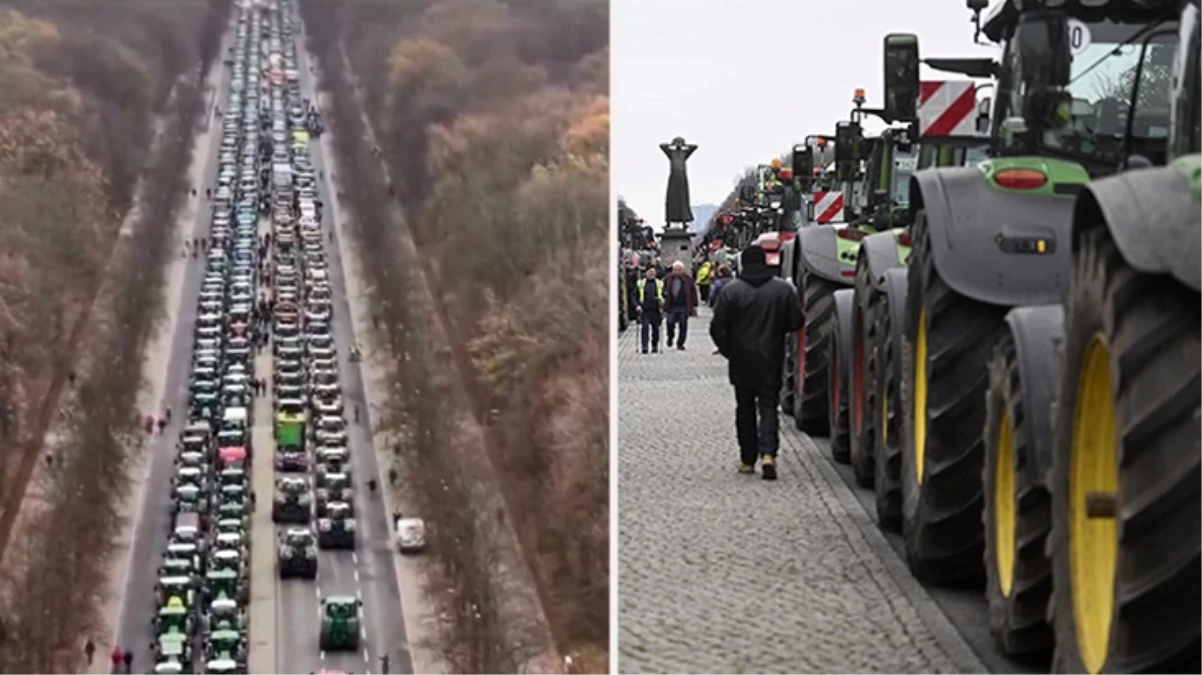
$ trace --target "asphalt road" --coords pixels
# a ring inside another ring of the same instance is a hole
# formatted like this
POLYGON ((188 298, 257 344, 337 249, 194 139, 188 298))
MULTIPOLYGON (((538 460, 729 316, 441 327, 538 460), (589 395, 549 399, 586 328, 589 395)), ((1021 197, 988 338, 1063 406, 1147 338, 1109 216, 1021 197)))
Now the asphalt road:
MULTIPOLYGON (((170 485, 175 455, 175 444, 187 416, 179 413, 161 434, 156 435, 150 444, 151 456, 141 504, 135 516, 130 566, 118 622, 117 641, 119 645, 134 652, 133 672, 148 672, 154 665, 151 650, 154 634, 152 620, 155 614, 155 585, 170 526, 170 485)), ((186 411, 186 393, 193 342, 193 330, 197 312, 197 299, 204 265, 201 260, 187 266, 180 297, 166 302, 178 302, 178 320, 171 340, 165 394, 166 402, 176 411, 186 411)), ((215 182, 221 135, 220 125, 213 121, 209 110, 209 139, 202 162, 201 181, 190 186, 202 195, 206 186, 215 182)), ((207 236, 211 214, 210 202, 202 201, 197 209, 190 237, 207 236)), ((222 110, 227 109, 229 69, 222 66, 219 78, 213 84, 216 92, 215 105, 222 110)), ((225 54, 234 37, 232 31, 226 31, 218 55, 225 54)))
MULTIPOLYGON (((370 478, 382 483, 368 423, 363 381, 359 365, 347 360, 355 343, 341 260, 336 240, 329 239, 334 220, 341 217, 336 196, 331 193, 328 168, 321 145, 315 138, 309 147, 314 167, 319 173, 318 189, 323 203, 322 226, 327 235, 326 250, 334 301, 332 326, 340 364, 341 383, 348 424, 348 438, 354 482, 354 509, 359 530, 356 551, 320 551, 317 584, 296 580, 278 581, 277 662, 280 672, 307 673, 325 668, 357 673, 380 672, 380 657, 388 653, 391 673, 412 673, 408 652, 400 596, 395 573, 390 518, 385 509, 381 489, 373 493, 366 486, 370 478), (333 595, 352 595, 363 599, 361 645, 355 652, 324 652, 319 649, 319 597, 333 595), (354 408, 360 408, 360 423, 354 423, 354 408)), ((317 98, 302 37, 296 38, 302 96, 313 101, 317 98)))

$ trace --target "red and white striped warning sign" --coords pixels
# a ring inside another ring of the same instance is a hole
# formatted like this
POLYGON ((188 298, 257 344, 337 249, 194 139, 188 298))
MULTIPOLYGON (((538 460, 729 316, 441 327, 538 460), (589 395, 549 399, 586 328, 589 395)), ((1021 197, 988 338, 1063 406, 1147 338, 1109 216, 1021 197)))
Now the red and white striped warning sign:
POLYGON ((967 136, 976 135, 975 115, 976 109, 976 93, 975 84, 970 81, 922 81, 918 109, 919 132, 921 136, 967 136))
POLYGON ((813 211, 816 223, 827 223, 842 219, 841 218, 844 207, 844 195, 842 191, 819 191, 814 193, 814 207, 813 211))

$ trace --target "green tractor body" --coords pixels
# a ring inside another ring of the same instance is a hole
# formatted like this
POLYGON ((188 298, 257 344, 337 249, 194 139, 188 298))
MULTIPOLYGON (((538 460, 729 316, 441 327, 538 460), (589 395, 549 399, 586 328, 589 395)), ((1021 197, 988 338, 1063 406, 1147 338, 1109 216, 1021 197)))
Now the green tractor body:
POLYGON ((1053 652, 1056 668, 1066 672, 1195 672, 1199 670, 1199 522, 1202 512, 1198 480, 1202 365, 1199 309, 1202 304, 1202 198, 1200 194, 1202 117, 1199 108, 1199 3, 1191 0, 1164 5, 1180 13, 1150 24, 1133 49, 1141 65, 1130 79, 1139 83, 1124 111, 1130 133, 1121 147, 1128 169, 1089 183, 1075 199, 1064 241, 1070 257, 1065 293, 1054 303, 1016 307, 1008 312, 988 365, 983 466, 986 590, 995 642, 1006 653, 1053 652))
MULTIPOLYGON (((845 222, 815 225, 801 229, 796 239, 782 247, 783 270, 799 292, 806 323, 796 335, 787 339, 781 398, 783 412, 792 416, 799 429, 808 433, 832 436, 832 452, 839 461, 847 461, 848 414, 845 360, 841 362, 837 330, 839 315, 835 292, 853 286, 861 244, 866 237, 901 226, 905 216, 906 184, 917 163, 917 146, 904 129, 886 129, 877 137, 863 138, 859 122, 867 112, 858 96, 851 122, 840 122, 836 134, 835 184, 845 200, 845 222)), ((810 210, 818 200, 823 191, 816 192, 810 210)), ((894 253, 895 258, 902 259, 904 254, 894 253)))
MULTIPOLYGON (((1185 158, 1164 166, 1183 127, 1194 130, 1185 151, 1198 152, 1197 2, 1108 2, 1089 7, 1071 1, 1050 11, 1009 0, 997 6, 979 30, 1002 47, 1002 59, 923 59, 929 66, 998 82, 991 123, 991 158, 981 163, 919 170, 911 179, 912 251, 906 272, 886 271, 885 283, 904 283, 904 312, 889 311, 894 331, 900 317, 902 337, 901 396, 885 393, 881 406, 882 432, 892 440, 875 450, 878 467, 887 446, 901 440, 900 459, 888 462, 902 489, 895 497, 909 567, 919 579, 937 584, 985 580, 994 643, 1008 656, 1055 656, 1056 668, 1069 672, 1198 670, 1198 417, 1199 199, 1185 158), (1173 59, 1179 33, 1194 46, 1173 59), (1169 83, 1187 83, 1188 94, 1172 96, 1169 83)), ((886 55, 886 95, 899 119, 915 119, 917 44, 886 55)))
POLYGON ((356 521, 350 514, 350 506, 344 502, 330 502, 326 508, 326 517, 319 518, 317 532, 318 547, 322 549, 356 549, 356 521))
POLYGON ((353 650, 358 648, 360 640, 360 622, 359 611, 361 604, 357 598, 346 596, 334 596, 322 599, 322 611, 319 644, 322 650, 332 651, 353 650))

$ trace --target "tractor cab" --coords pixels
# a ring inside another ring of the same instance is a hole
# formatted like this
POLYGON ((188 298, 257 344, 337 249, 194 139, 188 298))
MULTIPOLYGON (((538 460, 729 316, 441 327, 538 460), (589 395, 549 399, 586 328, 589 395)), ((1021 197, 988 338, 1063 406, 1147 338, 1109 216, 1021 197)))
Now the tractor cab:
POLYGON ((172 598, 179 598, 185 606, 192 606, 194 599, 194 577, 186 575, 161 576, 155 587, 158 605, 163 606, 169 603, 172 598))
POLYGON ((219 660, 240 663, 245 660, 247 649, 247 640, 244 632, 231 629, 217 629, 210 634, 205 646, 205 654, 209 661, 219 660))
POLYGON ((238 602, 232 598, 222 594, 211 602, 205 617, 209 631, 226 630, 238 630, 242 628, 244 623, 244 618, 242 610, 238 602))
POLYGON ((192 629, 191 611, 178 596, 172 596, 165 605, 160 608, 155 618, 156 629, 162 633, 177 632, 191 635, 192 629))

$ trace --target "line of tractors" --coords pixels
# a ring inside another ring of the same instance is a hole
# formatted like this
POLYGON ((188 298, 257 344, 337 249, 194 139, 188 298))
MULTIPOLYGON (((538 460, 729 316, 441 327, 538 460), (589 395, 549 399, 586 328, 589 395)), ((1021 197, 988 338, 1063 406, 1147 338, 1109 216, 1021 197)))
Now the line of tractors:
POLYGON ((837 123, 834 136, 816 135, 793 147, 791 165, 740 189, 740 244, 760 244, 799 293, 806 324, 788 343, 781 406, 803 432, 828 437, 834 460, 850 464, 858 485, 874 490, 879 526, 902 535, 910 571, 926 584, 984 585, 992 634, 1000 652, 1070 673, 1200 671, 1200 473, 1202 181, 1198 0, 1005 0, 983 17, 988 0, 969 0, 976 36, 1000 47, 1000 58, 920 58, 917 36, 893 33, 884 38, 885 105, 871 110, 859 89, 848 120, 837 123), (946 84, 971 87, 970 100, 950 105, 967 125, 926 118, 922 110, 946 84), (816 223, 816 196, 834 189, 847 199, 842 223, 816 223), (969 78, 958 82, 919 82, 919 64, 969 78), (865 134, 861 123, 871 115, 888 125, 880 134, 865 134), (834 145, 834 166, 814 165, 834 145))

